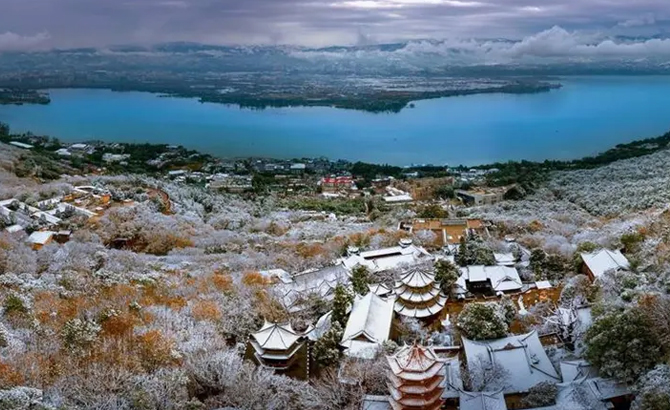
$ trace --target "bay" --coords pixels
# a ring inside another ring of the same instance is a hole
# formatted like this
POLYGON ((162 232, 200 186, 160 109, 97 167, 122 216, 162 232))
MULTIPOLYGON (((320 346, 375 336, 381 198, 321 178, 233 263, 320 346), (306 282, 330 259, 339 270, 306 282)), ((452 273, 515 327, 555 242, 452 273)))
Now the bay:
POLYGON ((97 139, 109 142, 141 142, 179 144, 221 157, 260 156, 278 158, 325 157, 402 165, 431 163, 435 164, 470 165, 510 160, 570 159, 598 153, 619 143, 657 136, 670 130, 670 76, 591 76, 562 78, 563 88, 540 94, 486 94, 418 101, 415 106, 393 114, 378 114, 325 107, 304 107, 251 110, 217 104, 201 103, 194 99, 164 98, 149 93, 80 89, 51 90, 51 105, 0 106, 0 121, 9 123, 13 131, 55 136, 67 142, 97 139))

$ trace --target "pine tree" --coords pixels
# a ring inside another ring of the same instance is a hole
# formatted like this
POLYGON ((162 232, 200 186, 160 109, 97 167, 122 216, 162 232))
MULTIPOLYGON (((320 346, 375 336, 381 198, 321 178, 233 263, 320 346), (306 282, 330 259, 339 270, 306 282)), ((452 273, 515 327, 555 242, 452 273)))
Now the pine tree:
POLYGON ((352 275, 351 280, 354 291, 358 294, 362 296, 366 295, 369 291, 368 285, 370 281, 370 276, 368 270, 365 266, 358 266, 352 271, 352 275))
POLYGON ((327 367, 337 363, 341 355, 339 348, 339 344, 342 338, 343 332, 342 327, 338 322, 333 320, 331 324, 331 328, 314 344, 313 351, 313 358, 320 366, 327 367))
POLYGON ((438 283, 440 283, 441 290, 448 295, 451 293, 453 286, 457 280, 460 275, 460 271, 454 264, 449 261, 445 260, 440 260, 435 263, 435 278, 438 283))
POLYGON ((333 306, 331 320, 334 324, 336 322, 343 328, 345 327, 347 319, 347 311, 349 306, 352 302, 352 296, 343 285, 339 284, 335 287, 334 293, 333 306))

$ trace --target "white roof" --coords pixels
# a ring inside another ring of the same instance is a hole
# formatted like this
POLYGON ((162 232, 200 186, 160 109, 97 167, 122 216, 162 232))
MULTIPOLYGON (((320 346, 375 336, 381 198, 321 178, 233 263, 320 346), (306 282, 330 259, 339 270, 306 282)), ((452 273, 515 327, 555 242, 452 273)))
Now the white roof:
POLYGON ((507 410, 506 403, 502 391, 496 392, 460 392, 459 405, 460 403, 460 410, 507 410))
POLYGON ((331 321, 332 311, 329 311, 318 319, 316 323, 307 334, 307 336, 311 341, 315 341, 320 339, 324 334, 330 330, 331 326, 331 321))
POLYGON ((55 233, 51 231, 35 231, 37 232, 33 232, 29 237, 27 241, 33 244, 39 244, 44 245, 49 242, 55 233))
POLYGON ((516 262, 516 259, 513 253, 494 253, 495 260, 497 265, 506 266, 514 266, 516 262))
POLYGON ((12 141, 8 144, 21 148, 28 149, 32 149, 33 147, 33 145, 31 145, 23 143, 16 141, 12 141))
POLYGON ((590 363, 583 360, 576 360, 574 361, 563 361, 560 363, 560 367, 563 383, 571 383, 576 381, 583 380, 590 377, 595 377, 597 373, 590 363))
POLYGON ((414 200, 411 195, 407 194, 402 194, 404 195, 388 196, 384 196, 383 199, 385 202, 390 203, 411 202, 414 200))
POLYGON ((389 400, 388 396, 364 395, 361 406, 361 410, 392 410, 389 400))
POLYGON ((475 368, 480 360, 492 366, 499 366, 507 372, 508 376, 506 380, 507 386, 504 393, 510 394, 527 392, 530 388, 542 382, 559 383, 561 379, 547 355, 540 341, 536 331, 522 335, 517 335, 495 340, 483 341, 475 341, 463 338, 463 344, 469 368, 475 368))
POLYGON ((300 335, 293 330, 290 324, 280 325, 281 324, 271 323, 266 321, 261 329, 252 335, 261 348, 269 350, 288 350, 292 346, 300 339, 300 335))
POLYGON ((599 278, 607 271, 615 269, 630 269, 630 263, 622 253, 618 250, 612 251, 605 249, 602 250, 594 253, 581 253, 581 256, 584 262, 593 274, 595 278, 599 278))
POLYGON ((497 292, 513 291, 522 289, 523 284, 516 268, 504 266, 486 266, 477 265, 460 268, 461 274, 456 283, 461 293, 467 290, 466 282, 481 282, 490 281, 493 290, 497 292))
POLYGON ((541 290, 544 289, 548 289, 552 288, 552 285, 550 281, 537 281, 539 282, 535 282, 536 288, 541 290))
POLYGON ((364 266, 374 272, 387 270, 397 268, 403 265, 414 265, 424 259, 433 258, 424 248, 413 245, 407 246, 399 246, 377 250, 361 252, 359 255, 352 255, 342 260, 342 263, 350 270, 359 265, 364 266))
POLYGON ((445 359, 445 371, 444 390, 442 396, 444 398, 455 398, 459 397, 459 393, 463 390, 463 381, 461 375, 461 364, 458 356, 445 359))
POLYGON ((75 149, 84 149, 88 147, 88 145, 87 144, 79 143, 75 143, 70 146, 70 148, 75 149))
POLYGON ((344 266, 340 264, 317 270, 308 271, 298 274, 292 276, 275 287, 285 307, 292 311, 296 311, 301 309, 296 302, 303 296, 309 293, 315 293, 324 298, 331 299, 334 288, 340 283, 345 284, 349 282, 349 272, 344 266))
MULTIPOLYGON (((393 299, 388 300, 384 300, 370 291, 366 296, 362 297, 358 296, 354 299, 352 310, 345 329, 342 340, 341 345, 347 348, 355 347, 362 348, 359 343, 353 342, 362 342, 377 345, 381 344, 389 339, 394 310, 393 309, 394 303, 393 299)), ((351 355, 356 352, 346 352, 351 355)))
POLYGON ((5 228, 6 231, 10 233, 15 233, 23 230, 23 227, 20 225, 16 224, 5 228))

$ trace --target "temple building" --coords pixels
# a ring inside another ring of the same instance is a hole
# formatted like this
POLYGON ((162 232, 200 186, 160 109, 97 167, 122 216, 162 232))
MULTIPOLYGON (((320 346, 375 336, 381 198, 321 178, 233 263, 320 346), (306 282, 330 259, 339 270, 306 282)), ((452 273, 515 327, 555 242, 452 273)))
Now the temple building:
POLYGON ((403 274, 399 282, 396 282, 395 290, 396 297, 394 310, 399 314, 405 316, 424 319, 432 317, 440 313, 446 304, 447 296, 441 292, 439 283, 436 282, 434 273, 421 268, 413 268, 403 274))
POLYGON ((266 321, 260 330, 252 335, 250 339, 245 357, 253 361, 258 365, 274 370, 278 373, 300 379, 307 379, 308 375, 308 349, 307 344, 303 335, 293 330, 290 324, 283 324, 271 323, 266 321))
POLYGON ((392 356, 387 357, 390 368, 388 385, 390 394, 389 402, 393 410, 436 410, 441 408, 444 403, 442 396, 444 388, 445 362, 432 349, 416 345, 406 346, 392 356))

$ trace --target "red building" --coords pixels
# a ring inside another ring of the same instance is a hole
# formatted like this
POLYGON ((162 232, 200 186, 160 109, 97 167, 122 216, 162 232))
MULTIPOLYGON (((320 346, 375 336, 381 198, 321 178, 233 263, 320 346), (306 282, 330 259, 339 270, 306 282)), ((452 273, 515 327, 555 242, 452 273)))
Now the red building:
POLYGON ((444 372, 445 363, 444 359, 439 358, 433 349, 416 345, 406 346, 394 355, 387 358, 390 366, 389 381, 388 385, 390 394, 389 402, 394 410, 436 410, 441 408, 444 403, 442 396, 445 371, 444 372))

